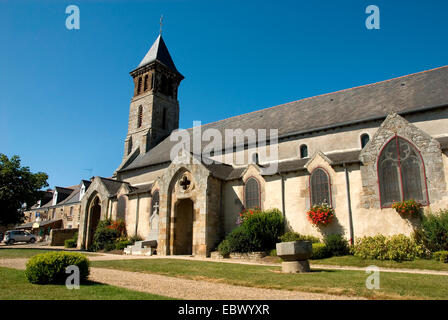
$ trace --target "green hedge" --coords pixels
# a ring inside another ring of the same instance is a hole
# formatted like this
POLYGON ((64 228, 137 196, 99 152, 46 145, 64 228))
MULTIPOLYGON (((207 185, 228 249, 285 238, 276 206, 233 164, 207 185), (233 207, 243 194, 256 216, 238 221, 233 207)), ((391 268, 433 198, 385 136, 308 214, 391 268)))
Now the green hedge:
POLYGON ((338 234, 331 234, 324 237, 324 243, 326 247, 326 250, 333 256, 342 256, 350 254, 350 250, 348 242, 342 235, 338 234))
POLYGON ((27 262, 26 267, 25 274, 29 282, 36 284, 63 284, 69 275, 65 272, 68 266, 74 265, 78 267, 80 271, 80 281, 82 282, 87 280, 90 271, 89 268, 89 261, 83 254, 72 252, 49 252, 34 256, 27 262))
POLYGON ((311 259, 314 260, 323 259, 331 257, 331 253, 327 248, 325 244, 321 243, 313 243, 312 246, 312 255, 311 259))
POLYGON ((128 240, 123 240, 125 241, 119 241, 115 243, 115 249, 118 250, 123 250, 129 245, 133 244, 132 242, 128 240))
POLYGON ((437 261, 443 262, 444 263, 448 263, 448 251, 438 251, 433 253, 433 259, 437 261))
POLYGON ((402 234, 388 237, 383 235, 379 235, 372 237, 364 237, 357 240, 353 250, 355 256, 365 259, 387 260, 402 261, 411 261, 419 257, 423 256, 425 252, 423 247, 410 238, 402 234))
POLYGON ((309 241, 313 243, 320 243, 320 239, 316 237, 311 236, 307 236, 299 234, 300 233, 293 232, 289 231, 291 232, 287 232, 280 237, 281 242, 285 242, 302 241, 309 241))
POLYGON ((66 240, 65 241, 65 248, 76 248, 77 244, 77 241, 74 239, 68 239, 66 240))

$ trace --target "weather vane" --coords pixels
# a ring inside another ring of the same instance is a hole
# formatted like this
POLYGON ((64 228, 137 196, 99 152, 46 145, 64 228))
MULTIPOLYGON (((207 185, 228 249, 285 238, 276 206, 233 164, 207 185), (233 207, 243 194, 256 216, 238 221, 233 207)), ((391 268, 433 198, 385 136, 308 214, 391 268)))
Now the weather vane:
POLYGON ((162 31, 163 21, 163 15, 162 13, 160 20, 159 25, 160 23, 160 29, 159 34, 162 35, 162 31))

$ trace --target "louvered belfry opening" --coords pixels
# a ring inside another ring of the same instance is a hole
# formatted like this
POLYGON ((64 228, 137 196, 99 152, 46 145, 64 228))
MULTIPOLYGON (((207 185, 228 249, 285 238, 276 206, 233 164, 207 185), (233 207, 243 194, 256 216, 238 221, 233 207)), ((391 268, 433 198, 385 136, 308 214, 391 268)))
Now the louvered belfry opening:
POLYGON ((143 107, 141 106, 139 106, 138 111, 137 128, 140 128, 142 126, 143 114, 143 107))
POLYGON ((259 208, 260 208, 260 194, 258 181, 254 178, 250 178, 246 181, 245 188, 245 205, 246 209, 259 208))
POLYGON ((412 199, 419 202, 424 205, 428 203, 423 161, 418 151, 411 143, 400 137, 396 136, 388 142, 381 152, 378 161, 378 178, 380 187, 381 207, 390 207, 395 202, 408 200, 412 199))
POLYGON ((312 172, 310 181, 311 195, 311 205, 317 205, 326 204, 331 205, 330 192, 330 186, 328 174, 322 168, 317 168, 312 172))

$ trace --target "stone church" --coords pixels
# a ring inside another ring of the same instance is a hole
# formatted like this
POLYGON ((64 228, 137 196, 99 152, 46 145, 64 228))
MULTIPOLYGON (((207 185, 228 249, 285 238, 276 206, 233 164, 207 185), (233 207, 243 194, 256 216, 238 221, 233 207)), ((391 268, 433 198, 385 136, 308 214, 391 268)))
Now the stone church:
MULTIPOLYGON (((234 228, 239 214, 245 208, 258 207, 262 209, 278 208, 284 216, 288 228, 299 233, 321 237, 329 233, 341 233, 350 241, 358 237, 378 234, 391 235, 401 233, 409 235, 418 221, 404 219, 391 208, 393 201, 414 199, 425 205, 425 211, 448 207, 447 181, 448 169, 448 66, 385 81, 300 100, 203 125, 199 129, 211 129, 223 135, 226 129, 279 130, 276 142, 259 145, 250 144, 244 137, 233 145, 204 155, 202 151, 207 143, 201 142, 199 153, 182 149, 173 159, 172 152, 177 142, 169 137, 178 130, 180 109, 177 90, 184 76, 177 70, 161 34, 135 70, 130 73, 134 83, 122 161, 112 178, 95 177, 82 199, 78 246, 87 247, 91 244, 94 230, 101 218, 125 219, 129 236, 138 235, 145 239, 156 240, 158 255, 176 255, 189 254, 207 256, 214 250, 222 238, 234 228), (326 202, 335 209, 336 217, 332 224, 324 228, 316 228, 307 220, 306 213, 310 206, 326 202), (274 172, 262 169, 274 163, 277 167, 274 172), (265 155, 277 154, 276 160, 265 155), (234 161, 237 157, 244 162, 234 161)), ((191 138, 194 134, 194 127, 185 131, 191 138)))

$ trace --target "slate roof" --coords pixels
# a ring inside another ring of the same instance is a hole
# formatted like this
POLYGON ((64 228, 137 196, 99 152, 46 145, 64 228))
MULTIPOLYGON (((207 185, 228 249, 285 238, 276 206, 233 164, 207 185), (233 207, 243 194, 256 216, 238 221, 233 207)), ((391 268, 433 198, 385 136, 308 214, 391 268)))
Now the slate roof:
POLYGON ((143 59, 138 66, 137 69, 153 62, 157 61, 161 63, 170 69, 178 73, 178 72, 173 61, 166 45, 161 35, 159 35, 143 59))
MULTIPOLYGON (((294 134, 317 131, 330 126, 344 126, 378 117, 386 117, 389 112, 403 113, 424 110, 429 107, 442 106, 448 106, 448 66, 434 69, 389 80, 304 99, 281 105, 237 116, 201 126, 201 130, 212 128, 219 130, 224 136, 224 129, 278 129, 279 137, 294 134)), ((146 153, 138 155, 129 165, 118 171, 124 171, 163 163, 170 162, 170 151, 177 142, 172 142, 168 137, 146 153)), ((192 136, 192 127, 186 131, 192 136)), ((203 142, 203 147, 210 142, 203 142)))
POLYGON ((151 183, 143 185, 135 186, 130 187, 132 191, 128 193, 128 195, 132 195, 144 193, 150 193, 153 186, 153 184, 151 183))
POLYGON ((446 137, 440 137, 435 139, 440 143, 441 147, 442 150, 447 149, 448 149, 448 136, 446 137))
POLYGON ((65 199, 56 205, 67 205, 80 202, 79 201, 80 187, 80 185, 76 185, 78 186, 74 186, 73 189, 72 193, 65 199))
POLYGON ((106 188, 109 193, 109 194, 114 195, 118 192, 119 188, 121 187, 123 183, 127 183, 126 182, 110 179, 109 178, 99 177, 102 182, 106 188))

